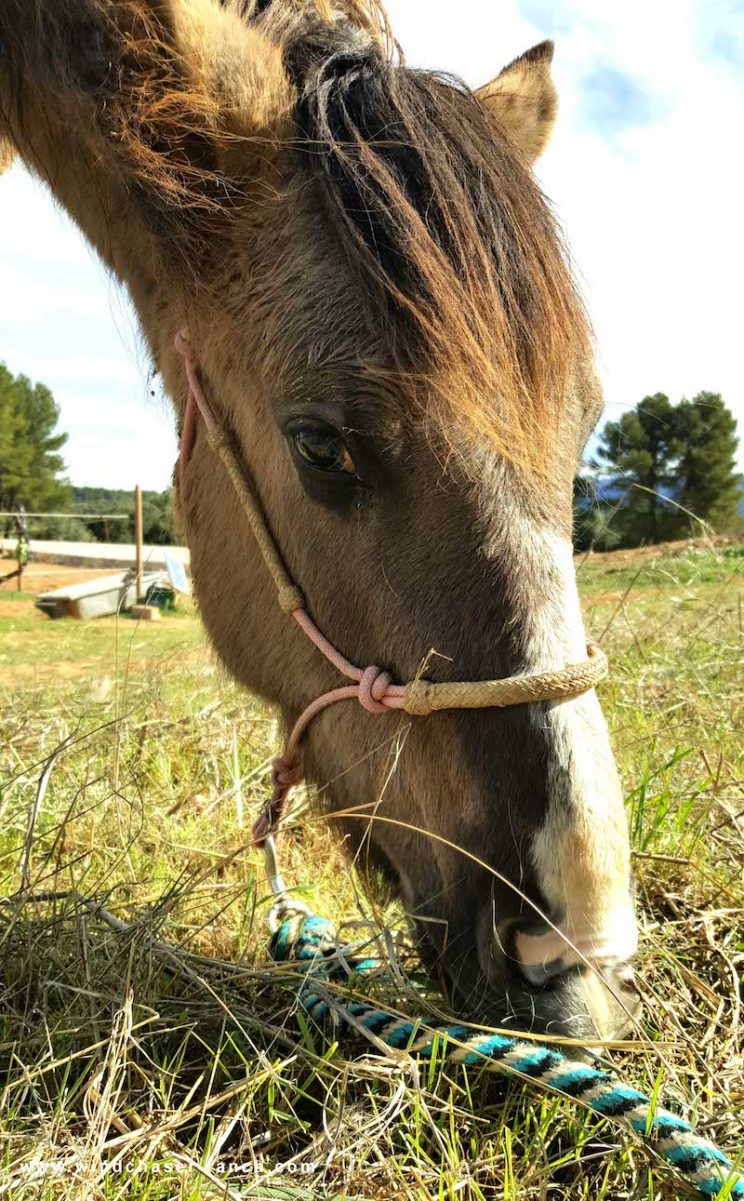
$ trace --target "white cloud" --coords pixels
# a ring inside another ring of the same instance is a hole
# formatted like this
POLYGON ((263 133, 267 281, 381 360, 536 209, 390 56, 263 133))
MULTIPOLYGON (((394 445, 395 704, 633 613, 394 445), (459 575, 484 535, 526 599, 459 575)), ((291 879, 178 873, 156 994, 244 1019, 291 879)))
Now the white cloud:
POLYGON ((96 259, 71 221, 54 205, 43 189, 16 165, 0 182, 0 357, 12 371, 43 381, 51 388, 61 411, 60 427, 70 435, 64 451, 69 476, 75 483, 127 488, 138 482, 145 488, 166 488, 177 449, 172 417, 166 406, 150 396, 149 365, 138 339, 137 322, 125 296, 96 259))
MULTIPOLYGON (((443 0, 389 0, 390 19, 412 65, 448 69, 474 85, 487 81, 512 58, 543 37, 556 36, 555 73, 561 96, 560 124, 538 171, 566 231, 594 319, 609 416, 660 389, 675 398, 706 388, 721 391, 744 429, 744 376, 740 351, 744 246, 739 233, 743 167, 744 89, 740 64, 744 59, 744 20, 737 0, 627 0, 621 5, 582 0, 459 0, 455 8, 443 0), (626 99, 627 124, 613 111, 611 130, 596 87, 626 99)), ((137 343, 136 324, 125 301, 90 254, 76 230, 25 174, 15 169, 0 181, 0 355, 11 368, 48 382, 61 405, 72 478, 81 483, 165 487, 176 451, 172 424, 162 405, 148 398, 148 364, 137 343)))
MULTIPOLYGON (((742 176, 741 137, 733 133, 744 125, 744 89, 717 59, 701 57, 697 42, 703 11, 699 3, 659 0, 653 6, 630 0, 607 13, 600 48, 618 67, 632 73, 665 102, 657 119, 630 131, 615 145, 575 130, 581 98, 574 81, 581 76, 571 37, 558 64, 570 122, 546 157, 544 172, 547 187, 557 199, 585 278, 601 354, 608 407, 614 409, 634 404, 645 393, 663 389, 674 399, 703 389, 720 390, 744 427, 744 377, 738 343, 742 312, 740 293, 744 254, 738 233, 742 176)), ((585 0, 572 5, 575 12, 597 13, 585 0)))

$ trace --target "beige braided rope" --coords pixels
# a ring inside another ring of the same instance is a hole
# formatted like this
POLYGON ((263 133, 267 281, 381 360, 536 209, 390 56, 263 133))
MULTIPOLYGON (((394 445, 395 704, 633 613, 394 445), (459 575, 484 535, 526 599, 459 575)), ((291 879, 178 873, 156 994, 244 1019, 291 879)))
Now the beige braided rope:
POLYGON ((275 583, 280 606, 287 614, 305 607, 305 600, 302 592, 292 581, 280 555, 257 496, 248 483, 247 473, 239 461, 228 437, 218 425, 212 424, 208 429, 209 442, 221 459, 230 477, 247 518, 263 560, 275 583))
POLYGON ((403 707, 407 713, 422 716, 444 709, 472 709, 488 707, 505 707, 511 705, 561 699, 578 695, 592 688, 607 676, 609 670, 607 657, 598 645, 589 644, 587 648, 588 657, 585 661, 541 673, 475 682, 452 682, 434 683, 424 679, 414 680, 406 686, 403 707))

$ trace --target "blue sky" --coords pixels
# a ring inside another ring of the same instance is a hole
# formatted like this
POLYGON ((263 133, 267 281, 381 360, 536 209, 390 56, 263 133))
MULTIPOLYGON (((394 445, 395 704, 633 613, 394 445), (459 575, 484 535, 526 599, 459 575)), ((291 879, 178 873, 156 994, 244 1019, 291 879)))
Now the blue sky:
MULTIPOLYGON (((461 0, 455 5, 434 0, 388 0, 391 23, 413 65, 451 70, 472 85, 484 83, 512 58, 544 37, 556 38, 555 71, 562 103, 555 135, 537 170, 564 227, 595 326, 608 416, 615 416, 650 392, 665 391, 674 399, 705 388, 721 391, 744 427, 744 374, 742 346, 744 251, 740 230, 744 160, 744 0, 461 0)), ((169 404, 158 392, 152 397, 148 366, 128 303, 87 249, 81 237, 34 182, 15 166, 0 182, 0 357, 12 369, 48 383, 60 403, 70 477, 78 484, 164 488, 169 481, 176 450, 169 404)))

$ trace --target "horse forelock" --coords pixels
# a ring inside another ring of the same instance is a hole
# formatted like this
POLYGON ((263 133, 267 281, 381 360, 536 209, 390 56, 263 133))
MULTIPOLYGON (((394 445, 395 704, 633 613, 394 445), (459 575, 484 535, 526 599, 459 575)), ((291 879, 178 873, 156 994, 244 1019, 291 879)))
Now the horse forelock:
POLYGON ((463 431, 529 469, 543 468, 555 439, 564 396, 578 364, 590 359, 590 335, 584 309, 575 289, 556 223, 529 168, 475 95, 457 79, 407 68, 390 36, 382 8, 372 0, 328 5, 275 0, 262 8, 259 25, 282 42, 286 66, 298 91, 299 165, 318 179, 330 220, 356 273, 396 324, 392 347, 403 386, 436 417, 454 447, 463 431))

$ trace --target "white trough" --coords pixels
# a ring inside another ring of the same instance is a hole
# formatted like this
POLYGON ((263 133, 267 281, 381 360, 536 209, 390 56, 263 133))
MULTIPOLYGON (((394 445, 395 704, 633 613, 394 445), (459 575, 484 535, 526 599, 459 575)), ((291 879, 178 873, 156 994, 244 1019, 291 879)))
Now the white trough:
MULTIPOLYGON (((137 601, 134 573, 125 572, 40 594, 35 601, 36 607, 53 619, 68 617, 86 619, 112 615, 131 608, 137 601)), ((146 594, 151 585, 159 583, 163 576, 163 571, 142 573, 142 594, 146 594)))

